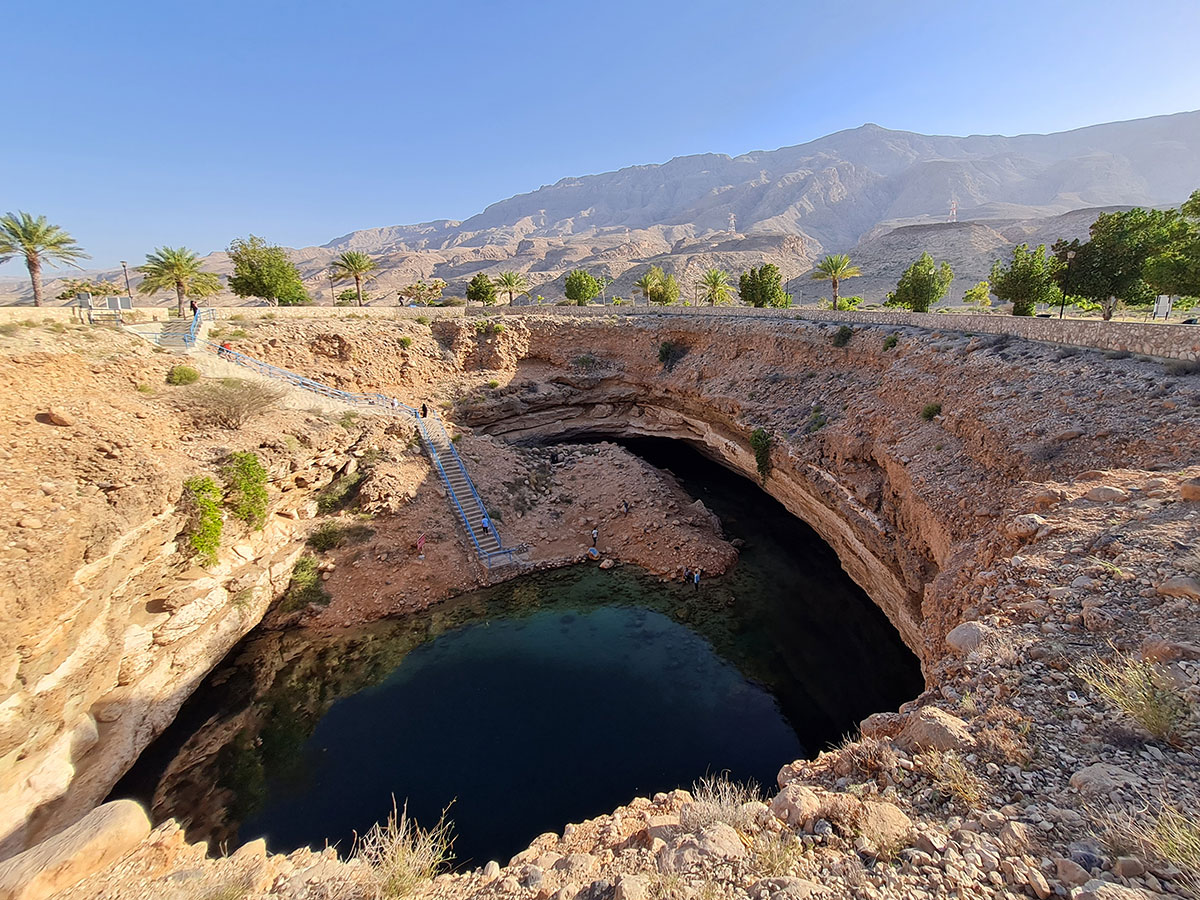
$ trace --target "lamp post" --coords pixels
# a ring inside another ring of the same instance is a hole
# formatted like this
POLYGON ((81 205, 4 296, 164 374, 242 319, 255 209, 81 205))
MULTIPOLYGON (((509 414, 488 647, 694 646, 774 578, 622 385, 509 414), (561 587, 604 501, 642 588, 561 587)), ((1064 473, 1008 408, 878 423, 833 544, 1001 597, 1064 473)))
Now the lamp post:
MULTIPOLYGON (((1070 264, 1076 255, 1076 251, 1072 250, 1068 250, 1066 254, 1067 259, 1063 282, 1065 284, 1069 282, 1069 278, 1070 264)), ((1060 303, 1060 320, 1064 317, 1066 290, 1062 290, 1062 297, 1060 303)))
POLYGON ((132 295, 130 282, 127 265, 127 261, 121 259, 120 263, 123 269, 127 290, 127 295, 132 303, 132 295))

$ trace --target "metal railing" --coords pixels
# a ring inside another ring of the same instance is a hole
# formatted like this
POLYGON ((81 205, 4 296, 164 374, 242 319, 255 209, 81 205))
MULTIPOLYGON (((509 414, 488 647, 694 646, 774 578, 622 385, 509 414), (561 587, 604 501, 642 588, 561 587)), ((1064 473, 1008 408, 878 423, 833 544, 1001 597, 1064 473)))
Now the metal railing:
MULTIPOLYGON (((291 371, 265 362, 214 342, 196 339, 193 331, 188 344, 214 353, 219 357, 263 375, 354 407, 368 407, 393 414, 410 416, 416 424, 423 443, 446 488, 466 532, 477 552, 488 568, 514 562, 513 554, 520 548, 505 548, 497 531, 493 528, 491 532, 496 539, 498 550, 485 551, 477 539, 468 516, 452 484, 427 422, 435 423, 469 491, 481 514, 487 516, 486 506, 482 500, 440 418, 435 415, 428 418, 422 417, 417 409, 381 393, 350 392, 341 390, 291 371)), ((199 312, 193 322, 198 332, 199 312)))

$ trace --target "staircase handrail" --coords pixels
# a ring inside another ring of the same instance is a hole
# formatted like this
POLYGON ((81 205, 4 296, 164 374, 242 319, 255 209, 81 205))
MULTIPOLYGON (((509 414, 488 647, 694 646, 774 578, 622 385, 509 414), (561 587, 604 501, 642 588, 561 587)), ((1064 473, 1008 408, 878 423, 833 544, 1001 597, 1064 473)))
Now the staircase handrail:
POLYGON ((435 445, 431 441, 424 425, 418 416, 416 422, 436 467, 458 512, 466 530, 479 555, 483 557, 490 567, 489 553, 483 550, 478 541, 471 526, 469 519, 462 507, 441 461, 435 445))
MULTIPOLYGON (((462 473, 473 496, 482 511, 486 514, 487 510, 486 505, 478 493, 466 470, 465 466, 446 430, 440 418, 433 418, 438 426, 459 468, 462 473)), ((498 533, 494 532, 498 546, 502 547, 498 533)))

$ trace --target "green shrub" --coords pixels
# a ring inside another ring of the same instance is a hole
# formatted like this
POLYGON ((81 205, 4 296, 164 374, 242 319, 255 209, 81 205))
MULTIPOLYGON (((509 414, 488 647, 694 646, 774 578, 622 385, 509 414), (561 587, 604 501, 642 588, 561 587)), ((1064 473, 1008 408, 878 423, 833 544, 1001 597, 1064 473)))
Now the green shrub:
POLYGON ((845 325, 841 325, 836 331, 832 339, 833 346, 840 348, 845 347, 851 339, 854 333, 853 329, 845 325))
POLYGON ((227 488, 226 502, 230 506, 235 517, 247 523, 254 529, 260 529, 265 525, 267 504, 267 472, 260 459, 253 451, 233 452, 221 472, 227 488))
POLYGON ((321 584, 317 558, 305 554, 297 560, 288 587, 280 598, 279 605, 280 611, 289 612, 299 610, 313 604, 321 606, 327 605, 331 599, 321 584))
POLYGON ((932 402, 925 405, 921 412, 921 418, 925 421, 929 422, 941 413, 942 407, 940 403, 936 402, 932 402))
POLYGON ((147 384, 143 383, 138 383, 136 386, 136 390, 140 393, 148 395, 151 395, 155 393, 154 388, 147 384))
POLYGON ((200 374, 197 369, 186 365, 176 365, 169 369, 166 376, 166 384, 176 386, 191 384, 199 380, 200 374))
POLYGON ((374 535, 374 531, 366 526, 357 524, 345 525, 332 521, 324 521, 310 534, 306 542, 307 546, 319 552, 327 552, 347 543, 357 543, 367 540, 374 535))
POLYGON ((813 433, 828 424, 828 419, 820 405, 813 407, 806 425, 806 432, 813 433))
POLYGON ((338 424, 348 431, 352 430, 356 425, 359 417, 359 413, 352 411, 345 411, 339 419, 338 424))
POLYGON ((495 389, 499 387, 499 381, 492 378, 487 384, 488 388, 495 389))
POLYGON ((228 336, 231 338, 245 338, 249 336, 249 333, 244 329, 240 328, 236 328, 230 332, 228 336))
POLYGON ((418 323, 422 325, 430 325, 430 319, 425 316, 419 316, 414 320, 418 323))
POLYGON ((897 346, 899 340, 897 335, 891 334, 886 337, 882 346, 884 350, 890 350, 897 346))
POLYGON ((770 470, 770 451, 772 442, 769 434, 763 428, 755 428, 750 437, 750 445, 754 452, 758 471, 761 479, 765 482, 770 470))
POLYGON ((666 371, 672 371, 675 366, 686 356, 689 348, 684 344, 668 340, 663 342, 659 346, 658 359, 666 371))
POLYGON ((399 339, 400 348, 405 349, 409 349, 412 345, 412 338, 408 336, 404 336, 399 339))
POLYGON ((190 517, 184 531, 191 554, 198 558, 206 565, 216 564, 222 534, 223 522, 220 506, 221 492, 211 477, 197 476, 185 481, 182 500, 190 517))

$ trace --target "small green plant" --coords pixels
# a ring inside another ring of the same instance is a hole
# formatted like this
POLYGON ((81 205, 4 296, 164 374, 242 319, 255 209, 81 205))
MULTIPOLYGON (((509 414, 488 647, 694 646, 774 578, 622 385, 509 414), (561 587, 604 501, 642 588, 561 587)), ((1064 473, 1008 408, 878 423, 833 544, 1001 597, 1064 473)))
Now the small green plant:
POLYGON ((255 599, 255 590, 252 586, 233 593, 230 597, 230 602, 232 606, 240 611, 246 611, 252 606, 255 599))
POLYGON ((451 440, 454 444, 460 442, 462 435, 461 433, 457 433, 451 436, 451 440))
POLYGON ((750 437, 750 444, 755 456, 757 468, 761 480, 765 482, 770 470, 770 453, 772 441, 770 436, 762 427, 754 429, 750 437))
POLYGON ((378 895, 389 900, 401 900, 409 895, 419 886, 435 877, 453 858, 452 849, 453 841, 452 824, 446 818, 446 810, 432 829, 424 830, 408 816, 406 806, 397 810, 394 804, 386 823, 376 823, 354 847, 353 857, 361 863, 375 885, 378 895))
POLYGON ((402 336, 399 340, 399 344, 402 349, 407 349, 411 348, 412 344, 412 338, 408 336, 402 336))
POLYGON ((244 328, 236 328, 229 332, 228 337, 233 338, 245 338, 249 336, 249 334, 244 328))
POLYGON ((11 322, 0 324, 0 336, 10 337, 19 333, 21 327, 19 323, 11 322))
POLYGON ((487 386, 492 389, 498 388, 500 384, 498 380, 492 379, 487 382, 487 386))
POLYGON ((214 565, 217 561, 223 525, 221 510, 221 492, 211 477, 197 476, 184 482, 182 499, 189 518, 184 530, 191 554, 207 565, 214 565))
POLYGON ((1076 675, 1114 706, 1133 719, 1154 738, 1177 745, 1191 717, 1192 710, 1187 700, 1174 685, 1168 672, 1155 662, 1117 653, 1109 661, 1095 657, 1081 664, 1076 670, 1076 675))
POLYGON ((345 525, 332 521, 325 521, 310 534, 306 542, 307 546, 319 552, 327 552, 349 543, 357 543, 367 540, 374 535, 374 531, 363 525, 345 525))
POLYGON ((349 431, 353 430, 357 423, 360 414, 351 410, 343 413, 338 420, 338 424, 345 430, 349 431))
POLYGON ((837 330, 833 336, 831 341, 834 346, 840 348, 845 347, 852 338, 854 333, 853 329, 845 325, 841 325, 837 330))
POLYGON ((717 822, 721 822, 745 832, 753 824, 752 816, 745 808, 746 803, 760 799, 759 787, 752 781, 742 783, 731 781, 725 774, 704 777, 694 783, 692 791, 693 802, 681 810, 681 823, 686 831, 698 831, 717 822))
POLYGON ((288 587, 280 598, 279 607, 284 613, 303 609, 311 605, 323 606, 328 604, 331 598, 321 585, 319 566, 316 558, 305 554, 296 561, 288 587))
POLYGON ((669 373, 686 355, 689 348, 684 344, 668 340, 659 344, 658 360, 669 373))
POLYGON ((415 320, 418 324, 425 325, 430 325, 430 319, 425 316, 418 316, 415 320))
POLYGON ((942 409, 942 405, 937 402, 932 402, 927 404, 923 407, 920 415, 923 420, 927 422, 931 421, 941 413, 942 409))
POLYGON ((208 335, 211 338, 215 339, 220 337, 225 334, 224 329, 219 327, 214 327, 209 330, 208 335))
POLYGON ((50 321, 45 324, 45 328, 53 333, 60 334, 66 332, 67 328, 62 322, 50 321))
POLYGON ((136 386, 136 390, 140 393, 148 395, 154 394, 155 392, 154 388, 147 384, 143 383, 138 383, 136 386))
POLYGON ((571 362, 572 366, 583 370, 587 372, 593 371, 601 367, 601 363, 596 357, 591 354, 584 354, 574 358, 571 362))
POLYGON ((184 365, 175 365, 168 370, 165 381, 168 385, 177 386, 192 384, 199 380, 200 374, 198 370, 190 366, 184 365))
POLYGON ((813 433, 819 430, 828 423, 828 419, 820 405, 812 407, 805 429, 807 433, 813 433))
POLYGON ((231 453, 227 464, 222 467, 221 473, 226 485, 227 493, 226 501, 235 517, 247 523, 254 529, 260 529, 265 525, 268 496, 266 489, 267 471, 256 453, 249 451, 231 453))
POLYGON ((896 347, 899 341, 898 335, 890 334, 884 340, 882 346, 884 350, 890 350, 896 347))

